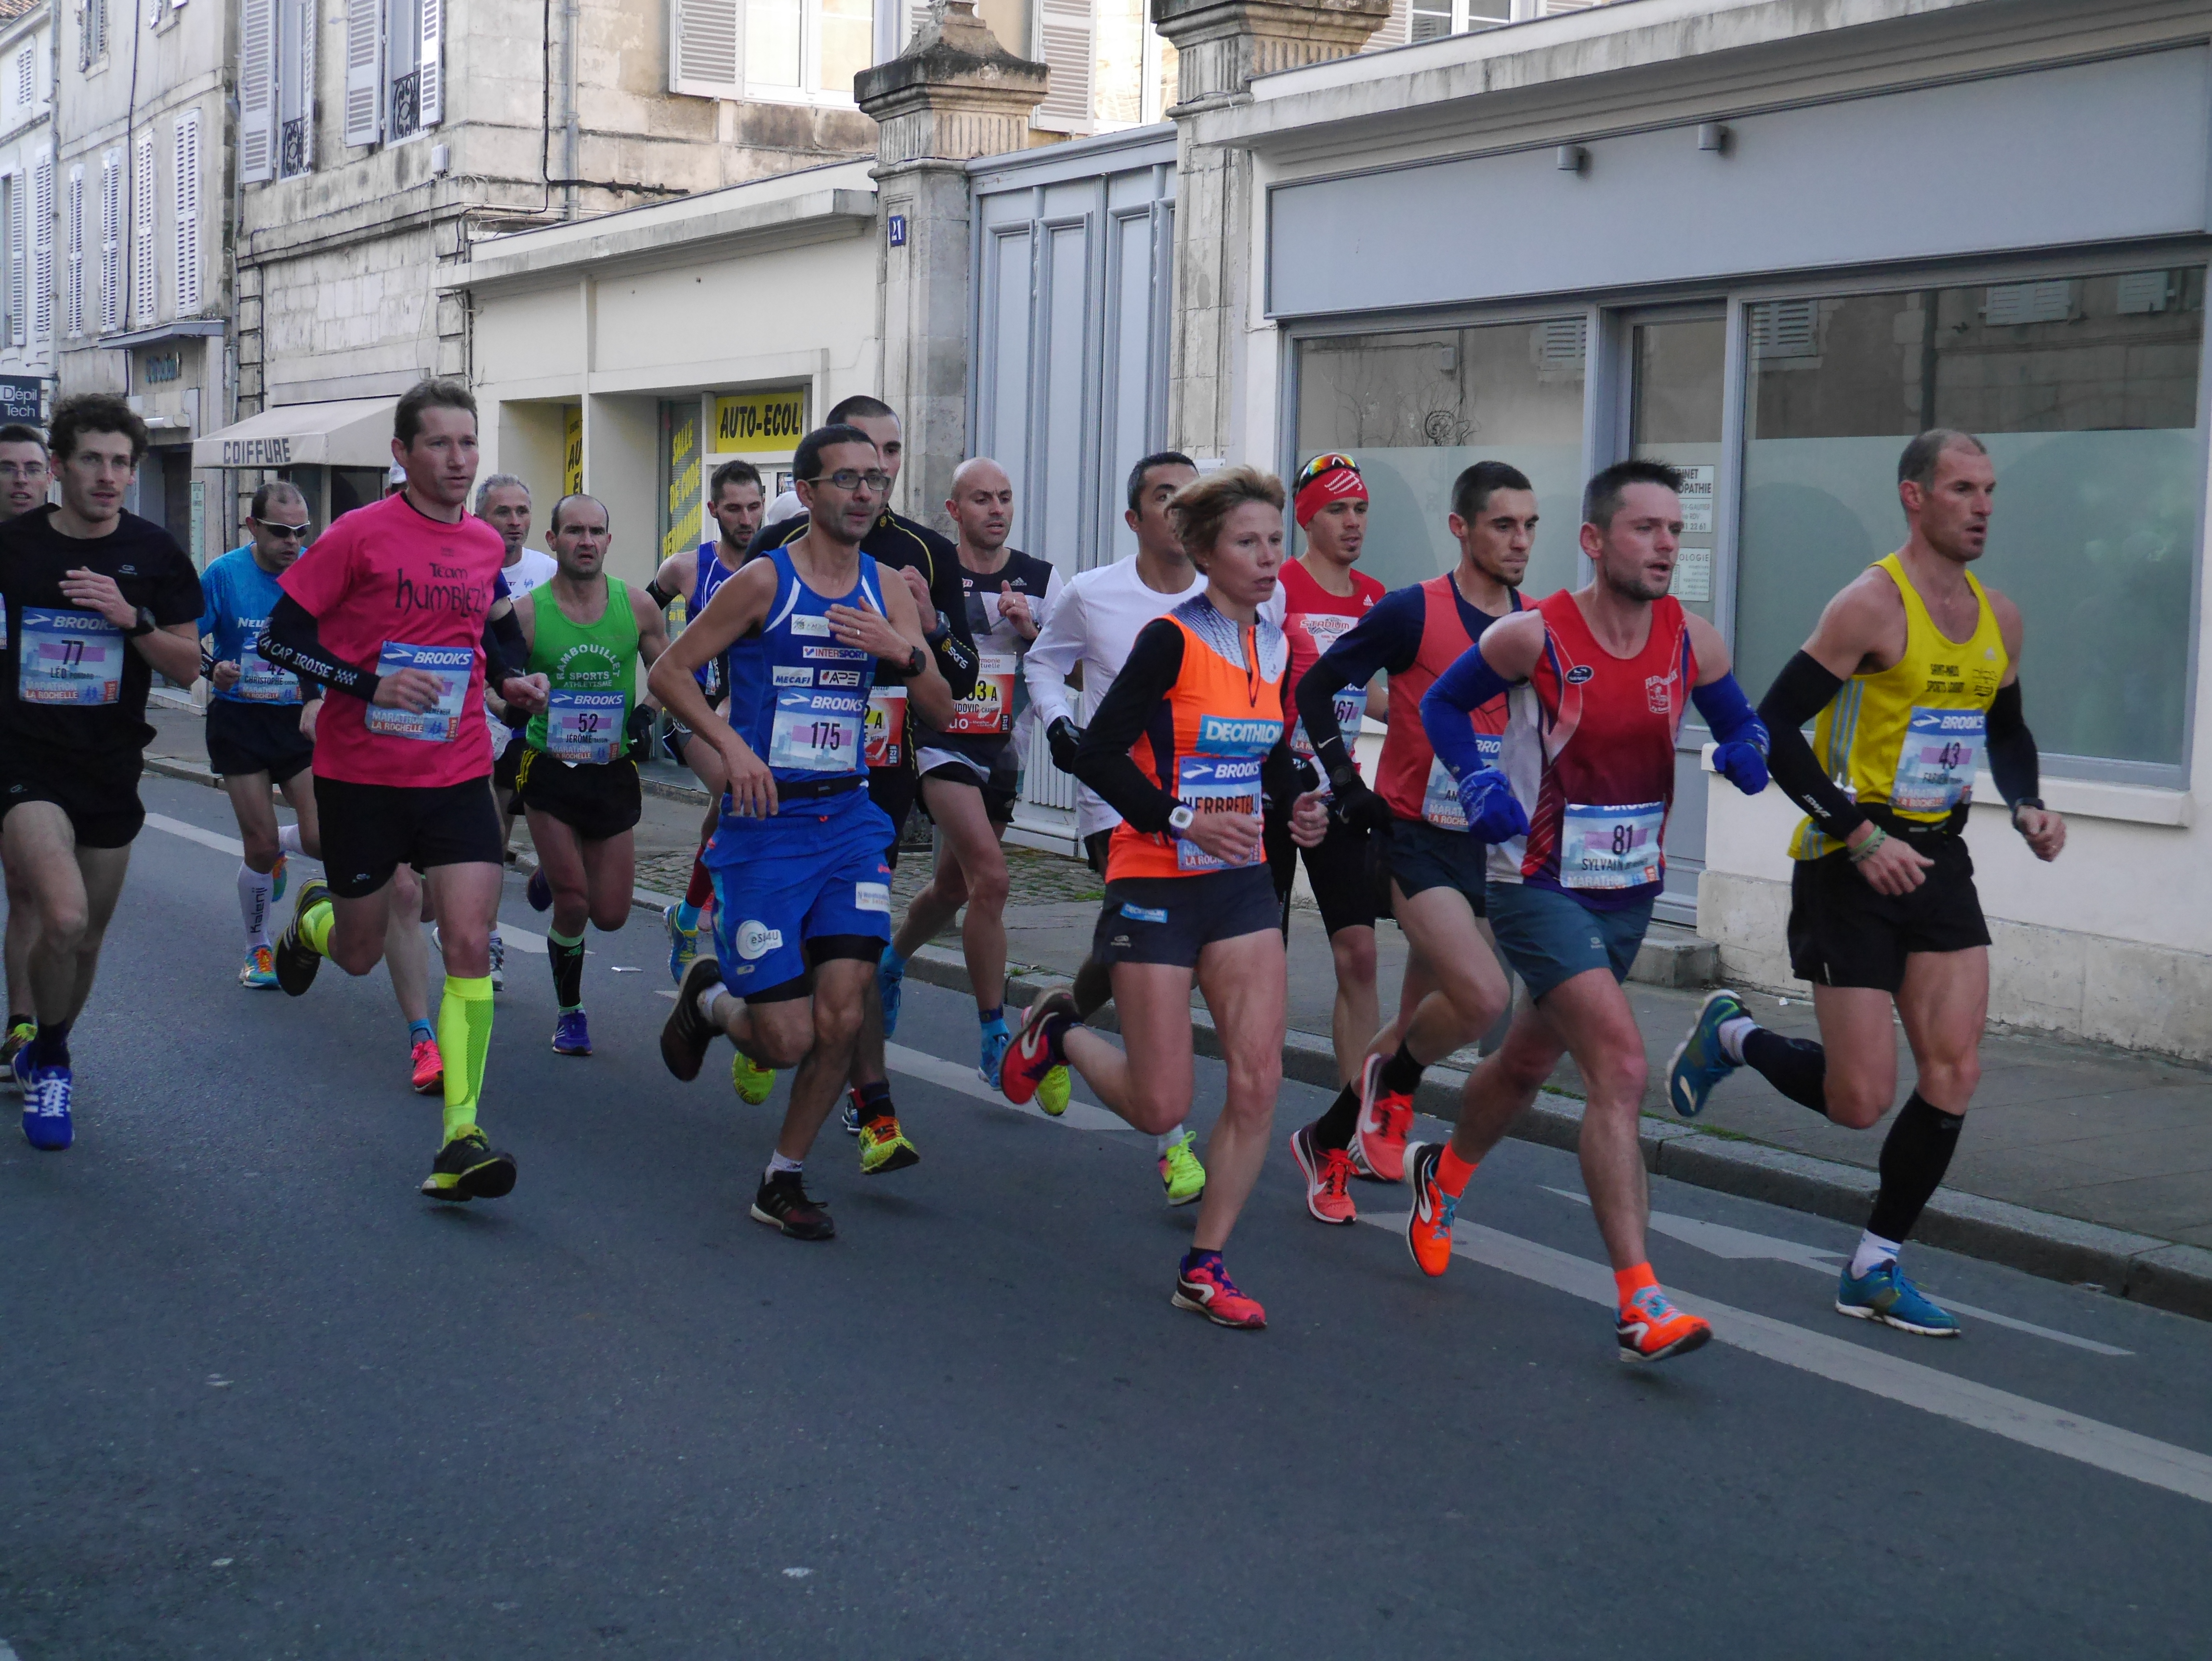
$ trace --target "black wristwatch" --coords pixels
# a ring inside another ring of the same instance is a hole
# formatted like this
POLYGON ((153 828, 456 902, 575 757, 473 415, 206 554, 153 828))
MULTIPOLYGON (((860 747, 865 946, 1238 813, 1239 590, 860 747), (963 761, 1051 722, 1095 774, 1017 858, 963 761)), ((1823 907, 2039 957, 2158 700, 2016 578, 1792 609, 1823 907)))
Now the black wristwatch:
POLYGON ((123 631, 123 637, 127 640, 136 640, 155 631, 159 625, 149 608, 141 606, 137 609, 135 624, 123 631))
POLYGON ((910 679, 921 674, 927 666, 927 655, 921 647, 913 647, 902 667, 903 677, 910 679))
POLYGON ((2025 798, 2012 804, 2009 812, 2010 823, 2015 830, 2020 830, 2019 812, 2023 809, 2034 809, 2039 811, 2047 811, 2044 801, 2038 798, 2025 798))

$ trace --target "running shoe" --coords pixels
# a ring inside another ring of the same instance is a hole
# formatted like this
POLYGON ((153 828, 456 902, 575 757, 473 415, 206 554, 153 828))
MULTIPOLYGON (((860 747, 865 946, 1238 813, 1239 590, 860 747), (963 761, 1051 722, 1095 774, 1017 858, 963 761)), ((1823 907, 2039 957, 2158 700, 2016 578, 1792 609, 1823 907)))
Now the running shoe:
POLYGON ((1863 1277, 1853 1278, 1847 1264, 1840 1278, 1835 1306, 1838 1311, 1855 1318, 1872 1320, 1907 1332, 1934 1337, 1957 1337, 1961 1330, 1954 1317, 1929 1299, 1914 1283, 1903 1275, 1895 1259, 1877 1265, 1863 1277))
POLYGON ((1260 1330, 1267 1325, 1263 1306, 1239 1291, 1217 1255, 1194 1265, 1187 1265, 1179 1269, 1177 1283, 1170 1301, 1176 1307, 1200 1312, 1215 1323, 1235 1329, 1260 1330))
POLYGON ((287 889, 289 855, 281 849, 270 873, 272 884, 270 900, 272 904, 281 901, 287 889))
POLYGON ((688 930, 681 928, 678 922, 678 905, 672 903, 663 909, 662 915, 665 928, 670 940, 669 969, 672 981, 680 987, 686 971, 697 955, 698 945, 698 930, 696 925, 688 930))
POLYGON ((446 1141, 434 1160, 432 1173, 422 1183, 420 1191, 428 1197, 461 1203, 478 1198, 499 1198, 511 1193, 516 1181, 516 1165, 512 1155, 492 1149, 483 1132, 471 1124, 446 1141))
POLYGON ((675 1007, 665 1024, 660 1037, 660 1050, 668 1069, 680 1080, 688 1082, 697 1078, 708 1050, 717 1032, 697 1007, 699 993, 724 983, 717 960, 705 958, 694 959, 679 984, 675 1007))
POLYGON ((410 1086, 416 1094, 427 1095, 441 1092, 443 1077, 442 1056, 434 1039, 426 1037, 413 1041, 410 1055, 410 1086))
POLYGON ((1341 1149, 1322 1150, 1316 1145, 1310 1124, 1297 1130, 1290 1140, 1291 1149, 1307 1183, 1306 1205, 1311 1217, 1326 1224, 1348 1225, 1357 1222, 1356 1205, 1349 1195, 1348 1184, 1352 1171, 1348 1155, 1341 1149))
POLYGON ((1078 1019, 1073 997, 1065 989, 1047 992, 1032 1007, 1002 1062, 999 1087, 1011 1102, 1022 1105, 1038 1094, 1046 1073, 1065 1062, 1057 1053, 1057 1035, 1078 1019))
POLYGON ((1436 1181, 1443 1145, 1412 1142, 1407 1149, 1405 1172, 1413 1188, 1413 1205, 1407 1217, 1407 1235, 1410 1251, 1418 1267, 1430 1277, 1440 1277, 1447 1272, 1450 1262, 1458 1197, 1445 1194, 1436 1181))
POLYGON ((73 1092, 73 1073, 68 1066, 40 1068, 34 1072, 22 1114, 22 1132, 33 1148, 43 1151, 63 1151, 70 1147, 73 1138, 71 1108, 73 1092))
POLYGON ((733 1056, 731 1072, 732 1086, 742 1101, 750 1105, 759 1105, 766 1102, 775 1087, 776 1074, 774 1069, 760 1066, 739 1049, 733 1056))
POLYGON ((301 920, 311 908, 332 897, 325 882, 311 879, 299 890, 293 916, 274 948, 274 967, 280 987, 289 996, 301 996, 312 986, 323 958, 301 934, 301 920))
POLYGON ((1064 1064, 1057 1064, 1048 1069, 1036 1088, 1035 1100, 1041 1110, 1052 1116, 1057 1117, 1064 1115, 1072 1098, 1072 1078, 1069 1068, 1064 1064))
POLYGON ((1370 1055, 1364 1059, 1360 1079, 1361 1107, 1349 1150, 1356 1171, 1377 1180, 1393 1183, 1403 1180, 1405 1150, 1414 1117, 1411 1094, 1385 1090, 1379 1080, 1386 1057, 1370 1055))
POLYGON ((1158 1164, 1169 1207, 1179 1207, 1194 1202, 1202 1197, 1206 1180, 1205 1169, 1194 1151, 1194 1132, 1187 1129, 1158 1156, 1158 1164))
POLYGON ((495 994, 504 993, 504 964, 506 953, 503 939, 495 925, 489 935, 489 977, 495 994))
POLYGON ((35 1023, 21 1022, 9 1029, 0 1043, 0 1085, 21 1092, 27 1089, 29 1081, 27 1046, 36 1033, 35 1023))
POLYGON ((580 1009, 558 1013, 552 1045, 555 1053, 566 1056, 587 1056, 592 1054, 585 1010, 580 1009))
POLYGON ((859 1133, 860 1161, 862 1175, 886 1174, 919 1164, 919 1153, 903 1133, 896 1116, 881 1116, 865 1123, 859 1133))
POLYGON ((526 900, 533 910, 541 913, 549 910, 552 904, 552 895, 543 869, 540 866, 532 871, 526 885, 526 900))
POLYGON ((836 1232, 834 1221, 824 1206, 805 1193, 801 1172, 776 1172, 764 1178, 752 1202, 750 1214, 756 1221, 778 1227, 786 1237, 811 1241, 832 1239, 836 1232))
POLYGON ((250 949, 239 975, 240 985, 255 989, 274 989, 278 986, 273 947, 267 946, 258 946, 250 949))
POLYGON ((1680 1117, 1694 1118, 1703 1109, 1716 1086, 1735 1070, 1738 1064, 1728 1059, 1718 1033, 1722 1024, 1747 1014, 1739 998, 1732 990, 1723 989, 1711 993, 1704 1001, 1690 1031, 1670 1059, 1668 1083, 1668 1099, 1680 1117))
POLYGON ((848 1135, 856 1136, 860 1135, 863 1126, 862 1106, 857 1088, 848 1086, 848 1094, 841 1112, 841 1125, 848 1135))
MULTIPOLYGON (((888 1038, 896 1033, 902 995, 904 969, 902 964, 896 967, 892 964, 890 949, 887 945, 878 964, 877 978, 884 1035, 888 1038)), ((994 1075, 986 1080, 996 1088, 997 1080, 994 1075)))
POLYGON ((1639 1290, 1617 1315, 1616 1330, 1620 1358, 1626 1362, 1644 1363, 1669 1359, 1700 1348, 1712 1335, 1711 1325, 1705 1320, 1677 1310, 1656 1285, 1639 1290))
MULTIPOLYGON (((1011 1036, 1002 1025, 982 1030, 980 1040, 978 1074, 982 1082, 993 1089, 1000 1089, 1003 1061, 1012 1043, 1011 1036)), ((890 1031, 887 1019, 886 1033, 890 1031)))

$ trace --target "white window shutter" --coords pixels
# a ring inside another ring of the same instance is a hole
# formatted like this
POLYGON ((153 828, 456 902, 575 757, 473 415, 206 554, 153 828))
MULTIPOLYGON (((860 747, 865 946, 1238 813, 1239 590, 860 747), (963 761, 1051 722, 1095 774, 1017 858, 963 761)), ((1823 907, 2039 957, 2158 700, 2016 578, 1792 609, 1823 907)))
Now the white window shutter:
POLYGON ((1039 129, 1079 134, 1091 131, 1094 57, 1091 0, 1040 0, 1038 14, 1042 54, 1050 73, 1049 92, 1036 110, 1032 122, 1039 129))
POLYGON ((157 313, 156 265, 155 152, 152 131, 141 132, 137 141, 132 181, 131 286, 133 315, 137 326, 151 326, 157 313))
POLYGON ((36 101, 36 75, 33 49, 27 46, 19 52, 15 64, 16 96, 18 104, 27 109, 36 101))
POLYGON ((72 167, 68 179, 65 205, 64 289, 64 323, 67 334, 71 338, 82 338, 84 320, 82 268, 83 247, 84 169, 81 164, 72 167))
POLYGON ((176 312, 179 318, 197 313, 202 304, 200 257, 200 133, 198 111, 182 114, 176 123, 173 191, 175 219, 176 312))
POLYGON ((31 308, 33 333, 40 340, 51 339, 53 330, 55 182, 54 161, 50 151, 40 155, 35 161, 31 207, 33 259, 31 308))
POLYGON ((384 39, 382 0, 346 0, 346 40, 344 142, 349 146, 375 144, 382 138, 381 98, 384 39))
MULTIPOLYGON (((316 124, 316 72, 319 20, 317 0, 294 0, 299 15, 296 64, 285 65, 286 73, 296 72, 297 95, 295 100, 301 128, 301 143, 296 171, 303 173, 313 169, 316 124)), ((278 125, 280 146, 282 140, 282 121, 278 125)))
POLYGON ((276 177, 276 0, 241 0, 240 37, 239 156, 240 177, 241 183, 264 182, 276 177))
POLYGON ((1362 50, 1375 51, 1407 44, 1410 39, 1411 0, 1393 0, 1389 15, 1381 27, 1371 35, 1362 50))
POLYGON ((9 344, 21 348, 27 343, 27 240, 29 222, 27 196, 30 183, 27 175, 19 171, 10 175, 8 181, 9 223, 8 228, 9 257, 8 275, 9 292, 9 344))
POLYGON ((420 0, 420 48, 418 62, 418 130, 437 125, 442 120, 442 21, 446 0, 420 0))
POLYGON ((742 96, 742 0, 669 0, 670 55, 670 89, 675 93, 707 97, 735 99, 742 96))
POLYGON ((99 329, 103 332, 114 332, 119 326, 121 313, 122 151, 116 149, 103 153, 100 167, 99 276, 99 329))

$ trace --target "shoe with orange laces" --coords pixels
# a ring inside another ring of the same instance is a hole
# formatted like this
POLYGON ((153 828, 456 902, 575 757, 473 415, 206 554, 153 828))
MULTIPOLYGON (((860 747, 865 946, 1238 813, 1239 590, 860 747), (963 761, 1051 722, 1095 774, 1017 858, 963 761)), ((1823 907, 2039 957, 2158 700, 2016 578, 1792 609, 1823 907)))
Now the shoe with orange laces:
POLYGON ((424 1037, 415 1041, 411 1048, 411 1087, 416 1094, 428 1095, 441 1091, 443 1074, 442 1056, 434 1038, 424 1037))
POLYGON ((1067 1026, 1077 1023, 1076 1007, 1072 995, 1064 989, 1046 993, 1033 1007, 1002 1059, 1000 1080, 1001 1092, 1014 1104, 1026 1104, 1035 1096, 1047 1073, 1065 1062, 1060 1042, 1067 1026))
POLYGON ((1348 1192, 1348 1182, 1353 1173, 1349 1155, 1342 1149, 1320 1149, 1315 1142, 1310 1124, 1296 1131, 1290 1140, 1291 1150, 1307 1182, 1306 1205, 1311 1217, 1328 1224, 1352 1224, 1358 1220, 1356 1207, 1348 1192))
POLYGON ((1403 1180, 1406 1148, 1414 1116, 1411 1094, 1383 1089, 1380 1077, 1387 1058, 1371 1055, 1365 1058, 1360 1079, 1360 1110, 1348 1152, 1358 1173, 1393 1183, 1403 1180))
POLYGON ((1241 1293, 1229 1275, 1218 1251, 1193 1250, 1184 1257, 1171 1303, 1176 1307, 1201 1313, 1215 1323, 1239 1329, 1261 1329, 1266 1326, 1265 1311, 1258 1302, 1241 1293))
POLYGON ((1454 1225, 1459 1198, 1443 1192, 1437 1177, 1443 1146, 1413 1141, 1406 1151, 1405 1174, 1413 1189, 1413 1206, 1407 1216, 1407 1236, 1410 1251, 1419 1269, 1431 1277, 1443 1277, 1451 1261, 1454 1225))
POLYGON ((1713 1335, 1709 1322, 1676 1309, 1657 1287, 1650 1286, 1636 1292, 1617 1315, 1616 1331, 1622 1361, 1635 1363, 1653 1362, 1686 1354, 1701 1347, 1713 1335))

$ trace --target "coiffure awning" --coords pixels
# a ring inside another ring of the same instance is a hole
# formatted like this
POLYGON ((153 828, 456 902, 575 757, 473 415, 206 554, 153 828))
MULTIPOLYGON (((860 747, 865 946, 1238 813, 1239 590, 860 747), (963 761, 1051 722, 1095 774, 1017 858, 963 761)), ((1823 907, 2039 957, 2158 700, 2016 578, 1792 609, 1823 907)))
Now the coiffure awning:
POLYGON ((191 465, 212 468, 269 469, 308 465, 386 469, 392 461, 390 447, 397 397, 279 405, 193 441, 191 465))

